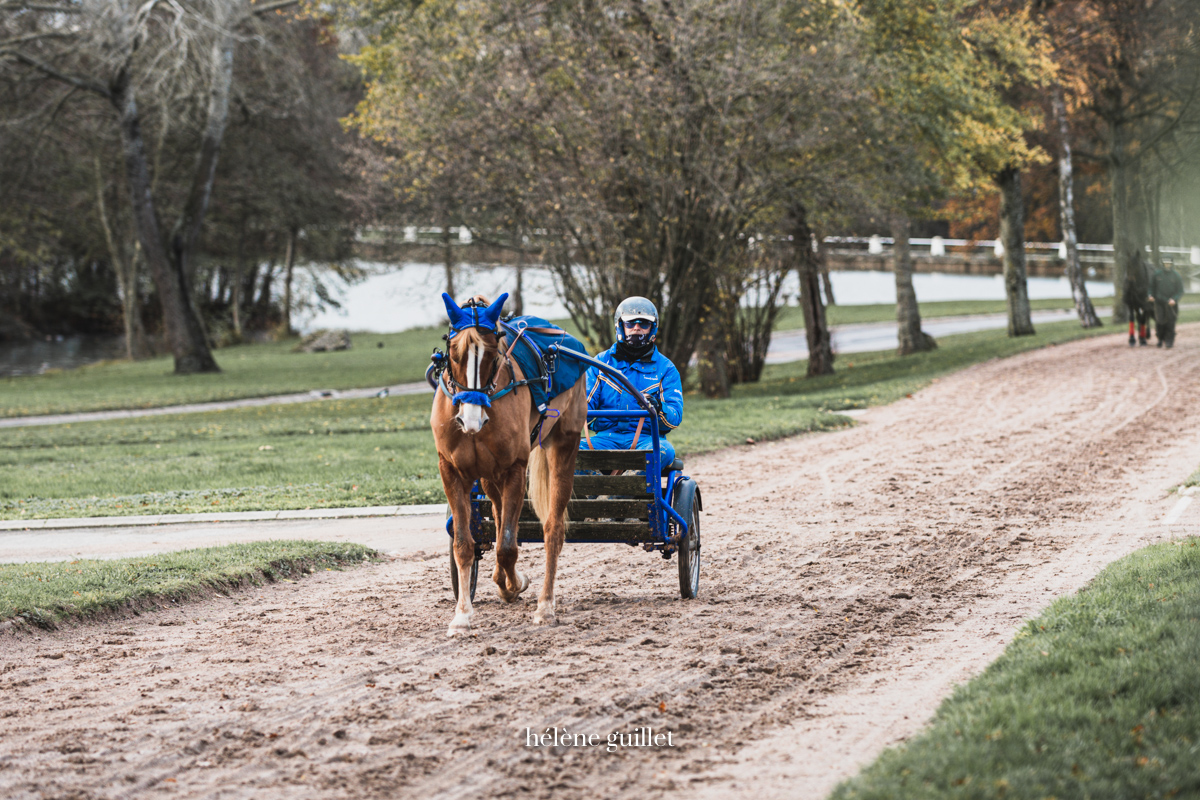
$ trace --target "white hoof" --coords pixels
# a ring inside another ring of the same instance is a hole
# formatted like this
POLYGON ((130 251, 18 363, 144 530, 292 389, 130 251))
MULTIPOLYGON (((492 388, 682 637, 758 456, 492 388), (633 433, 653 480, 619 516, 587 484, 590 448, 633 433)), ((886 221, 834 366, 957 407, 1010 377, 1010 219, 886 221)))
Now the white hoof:
POLYGON ((516 574, 519 585, 517 592, 518 596, 529 588, 530 582, 529 578, 523 573, 517 570, 516 574))
POLYGON ((553 602, 545 602, 539 601, 538 607, 533 616, 533 623, 536 625, 556 625, 556 616, 553 602))
POLYGON ((459 635, 468 635, 472 632, 471 621, 472 614, 461 613, 457 613, 449 626, 447 634, 450 638, 459 635))

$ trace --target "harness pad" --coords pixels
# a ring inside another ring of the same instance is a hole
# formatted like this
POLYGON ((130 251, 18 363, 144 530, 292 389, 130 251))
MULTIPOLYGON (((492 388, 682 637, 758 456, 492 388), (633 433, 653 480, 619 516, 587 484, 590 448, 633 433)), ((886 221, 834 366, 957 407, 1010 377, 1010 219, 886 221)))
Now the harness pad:
POLYGON ((555 397, 575 385, 586 368, 583 363, 570 358, 557 358, 547 363, 547 348, 553 344, 588 355, 585 346, 577 339, 543 318, 525 315, 501 320, 501 328, 510 345, 514 337, 519 337, 517 346, 513 350, 511 356, 516 361, 525 377, 531 381, 529 387, 535 407, 541 409, 555 397), (544 383, 537 381, 539 377, 548 379, 544 383))

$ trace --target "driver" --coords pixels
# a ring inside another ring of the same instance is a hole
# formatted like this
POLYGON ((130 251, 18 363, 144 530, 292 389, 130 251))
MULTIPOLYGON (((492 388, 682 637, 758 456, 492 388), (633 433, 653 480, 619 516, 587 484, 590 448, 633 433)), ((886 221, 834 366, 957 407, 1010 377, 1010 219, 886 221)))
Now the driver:
MULTIPOLYGON (((674 461, 675 451, 665 436, 682 422, 683 399, 680 375, 674 364, 657 350, 655 344, 659 318, 656 306, 646 298, 634 296, 626 299, 617 307, 614 317, 616 343, 596 358, 621 371, 635 388, 645 394, 657 411, 660 433, 660 456, 664 467, 674 461)), ((653 439, 645 426, 646 418, 591 419, 592 435, 585 428, 585 440, 581 441, 581 449, 626 449, 649 450, 653 439)), ((593 367, 587 371, 588 409, 638 410, 640 406, 619 382, 593 367)))

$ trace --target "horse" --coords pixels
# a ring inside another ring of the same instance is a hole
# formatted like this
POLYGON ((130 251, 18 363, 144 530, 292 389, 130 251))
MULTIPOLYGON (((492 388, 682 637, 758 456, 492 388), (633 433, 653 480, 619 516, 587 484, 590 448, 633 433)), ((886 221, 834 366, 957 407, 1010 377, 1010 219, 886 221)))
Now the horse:
POLYGON ((1129 320, 1129 346, 1144 346, 1148 345, 1149 329, 1149 321, 1155 317, 1154 305, 1149 300, 1150 268, 1143 258, 1137 257, 1131 259, 1123 289, 1123 299, 1126 306, 1129 320))
POLYGON ((518 551, 518 522, 524 505, 527 473, 530 501, 542 525, 545 550, 545 576, 533 617, 535 625, 555 625, 555 580, 558 558, 565 539, 567 504, 571 494, 579 442, 586 419, 586 382, 583 375, 541 409, 535 407, 526 377, 511 355, 515 342, 503 351, 504 333, 498 322, 507 292, 491 303, 479 295, 460 308, 448 294, 442 295, 450 323, 446 368, 438 379, 430 421, 438 453, 439 471, 453 517, 453 551, 461 589, 447 636, 470 634, 474 612, 468 588, 476 549, 471 527, 471 490, 477 479, 492 503, 496 526, 496 565, 492 577, 504 602, 514 602, 529 587, 529 580, 516 566, 518 551))

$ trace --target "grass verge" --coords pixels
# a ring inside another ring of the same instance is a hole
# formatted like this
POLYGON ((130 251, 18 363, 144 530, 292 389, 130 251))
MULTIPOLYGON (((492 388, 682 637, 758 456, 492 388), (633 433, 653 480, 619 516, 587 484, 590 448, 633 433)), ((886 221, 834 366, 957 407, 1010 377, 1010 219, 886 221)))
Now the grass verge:
MULTIPOLYGON (((334 401, 88 423, 0 430, 0 519, 291 509, 430 503, 443 502, 434 446, 428 427, 429 395, 334 401)), ((840 356, 836 375, 805 379, 805 361, 768 367, 759 383, 735 387, 733 398, 722 400, 687 397, 684 424, 670 436, 678 451, 685 455, 851 424, 837 411, 892 402, 951 372, 979 362, 1096 334, 1068 322, 1039 326, 1037 335, 1010 339, 1000 330, 944 337, 936 351, 900 358, 889 352, 840 356)))
POLYGON ((335 569, 369 560, 376 552, 361 545, 303 541, 270 541, 182 551, 140 558, 0 564, 0 621, 12 620, 17 624, 51 629, 65 621, 141 610, 253 584, 293 578, 321 569, 335 569))
POLYGON ((1184 487, 1200 485, 1200 468, 1198 468, 1189 478, 1184 481, 1183 485, 1184 487))
POLYGON ((1024 626, 1000 658, 941 705, 929 729, 909 743, 885 752, 876 762, 835 790, 833 800, 891 800, 953 798, 1159 798, 1200 797, 1200 619, 1200 540, 1193 538, 1148 547, 1112 564, 1078 595, 1057 599, 1043 615, 1024 626))
POLYGON ((184 376, 173 375, 173 361, 169 356, 137 362, 111 361, 67 371, 52 371, 43 375, 0 378, 0 418, 117 409, 145 408, 296 393, 320 389, 340 389, 379 387, 422 380, 432 347, 441 344, 442 329, 421 329, 395 334, 354 334, 350 350, 324 353, 292 353, 297 340, 226 347, 214 352, 222 373, 184 376))
MULTIPOLYGON (((352 350, 331 353, 291 353, 296 340, 222 348, 214 354, 223 371, 218 374, 174 376, 170 357, 138 362, 115 361, 68 371, 55 371, 44 375, 0 378, 0 418, 103 410, 145 408, 296 393, 320 389, 370 388, 422 380, 432 347, 441 346, 442 328, 426 328, 394 334, 354 334, 352 350)), ((894 304, 873 305, 829 307, 828 314, 831 325, 895 321, 894 304)), ((1005 312, 1004 301, 927 302, 920 305, 923 318, 1005 312)), ((804 326, 798 307, 783 309, 776 326, 780 331, 804 326)), ((1032 300, 1032 308, 1071 308, 1068 300, 1032 300)), ((1184 302, 1200 302, 1200 295, 1189 295, 1184 302)), ((557 322, 574 332, 568 320, 557 322)), ((1101 298, 1096 301, 1099 306, 1112 300, 1101 298)))

